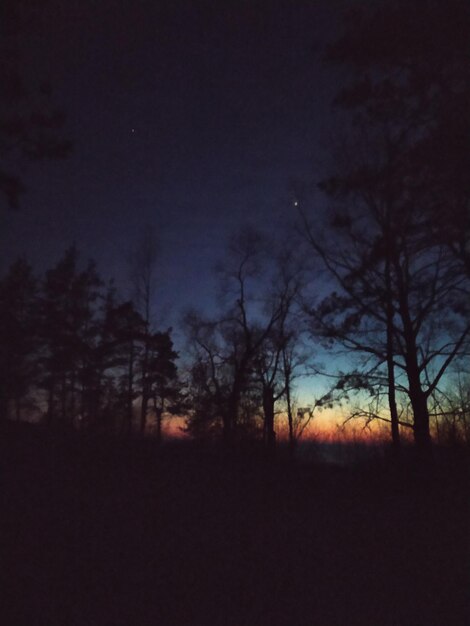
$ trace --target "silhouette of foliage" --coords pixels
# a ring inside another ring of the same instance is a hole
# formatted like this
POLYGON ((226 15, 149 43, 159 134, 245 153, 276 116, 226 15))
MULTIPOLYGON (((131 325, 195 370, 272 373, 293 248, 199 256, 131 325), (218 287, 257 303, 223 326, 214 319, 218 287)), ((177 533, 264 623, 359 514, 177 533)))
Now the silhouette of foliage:
POLYGON ((92 261, 81 267, 78 250, 72 246, 54 267, 47 271, 42 281, 34 277, 30 266, 22 259, 14 263, 0 282, 0 399, 1 419, 12 417, 29 419, 41 411, 48 424, 61 424, 68 427, 131 434, 136 406, 141 402, 143 392, 141 360, 147 341, 149 345, 147 373, 149 397, 153 399, 153 410, 160 434, 163 415, 176 413, 182 404, 176 361, 178 355, 174 350, 169 330, 147 336, 146 324, 131 302, 118 302, 113 287, 103 291, 103 283, 92 261))
POLYGON ((30 395, 31 390, 38 381, 39 370, 36 356, 38 345, 37 327, 39 321, 37 307, 37 295, 38 285, 30 266, 24 259, 19 259, 9 269, 7 273, 0 282, 0 421, 13 413, 18 421, 22 416, 22 408, 31 409, 34 404, 30 395))
POLYGON ((224 301, 219 314, 210 320, 192 311, 186 318, 188 336, 193 355, 191 371, 191 391, 193 411, 188 420, 188 431, 200 434, 221 432, 224 441, 230 443, 244 436, 261 431, 268 450, 274 451, 276 439, 275 425, 276 403, 290 393, 296 362, 296 342, 299 334, 293 331, 292 318, 301 285, 300 274, 291 259, 270 259, 265 240, 258 231, 242 231, 231 240, 227 261, 218 268, 224 301))
POLYGON ((469 317, 458 312, 465 288, 463 240, 468 234, 468 178, 455 173, 468 169, 470 128, 467 115, 458 124, 447 123, 470 96, 470 76, 468 66, 470 15, 468 3, 456 0, 449 6, 434 2, 413 3, 398 2, 376 5, 350 15, 343 36, 328 49, 327 61, 348 69, 348 77, 334 103, 349 115, 349 132, 333 167, 336 171, 319 186, 332 201, 333 211, 329 234, 322 242, 307 219, 303 219, 309 241, 341 289, 310 312, 315 330, 331 341, 337 339, 351 350, 369 356, 369 374, 380 385, 387 385, 394 442, 398 443, 397 389, 405 390, 411 402, 416 443, 424 448, 430 445, 429 399, 450 364, 462 350, 469 333, 469 317), (442 225, 443 219, 453 224, 442 225))
POLYGON ((71 142, 61 135, 65 119, 62 111, 52 106, 51 101, 52 88, 45 80, 35 85, 21 61, 21 42, 24 37, 22 30, 25 17, 31 8, 25 0, 4 0, 0 8, 0 191, 9 207, 15 209, 19 207, 20 199, 26 188, 20 172, 22 160, 33 161, 41 159, 62 159, 71 152, 71 142))

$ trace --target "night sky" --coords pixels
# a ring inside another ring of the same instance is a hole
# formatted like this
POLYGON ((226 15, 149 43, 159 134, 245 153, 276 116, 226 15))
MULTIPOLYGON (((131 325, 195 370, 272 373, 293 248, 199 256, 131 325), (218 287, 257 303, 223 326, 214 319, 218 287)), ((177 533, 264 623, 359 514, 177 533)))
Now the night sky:
POLYGON ((211 268, 223 255, 228 235, 244 223, 281 229, 296 216, 289 187, 292 180, 318 181, 331 128, 331 101, 338 84, 321 61, 322 47, 335 36, 346 2, 268 2, 228 1, 221 2, 49 0, 34 10, 36 18, 24 26, 19 38, 24 71, 33 78, 46 78, 53 84, 53 102, 62 107, 68 118, 63 133, 74 142, 73 154, 64 161, 27 164, 24 169, 28 192, 23 196, 20 211, 3 214, 2 264, 22 253, 41 271, 55 263, 66 247, 75 241, 85 258, 94 257, 103 276, 114 276, 125 286, 126 256, 148 227, 156 229, 161 249, 156 308, 161 321, 176 324, 182 309, 191 306, 209 308, 215 284, 211 268))

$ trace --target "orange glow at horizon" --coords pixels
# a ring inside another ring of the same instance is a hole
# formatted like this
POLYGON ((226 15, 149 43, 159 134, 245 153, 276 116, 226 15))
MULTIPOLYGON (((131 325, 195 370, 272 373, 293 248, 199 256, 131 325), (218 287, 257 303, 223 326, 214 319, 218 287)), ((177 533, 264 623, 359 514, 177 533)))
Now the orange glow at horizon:
MULTIPOLYGON (((368 427, 364 429, 364 422, 359 419, 343 424, 348 414, 334 409, 325 409, 315 414, 301 436, 301 441, 331 442, 341 442, 362 441, 370 443, 386 441, 390 439, 390 428, 388 424, 376 421, 371 423, 368 427)), ((185 439, 191 437, 184 431, 185 421, 185 416, 173 416, 163 420, 163 436, 172 439, 185 439)), ((276 420, 276 430, 278 441, 288 441, 288 429, 287 416, 279 415, 276 420)))

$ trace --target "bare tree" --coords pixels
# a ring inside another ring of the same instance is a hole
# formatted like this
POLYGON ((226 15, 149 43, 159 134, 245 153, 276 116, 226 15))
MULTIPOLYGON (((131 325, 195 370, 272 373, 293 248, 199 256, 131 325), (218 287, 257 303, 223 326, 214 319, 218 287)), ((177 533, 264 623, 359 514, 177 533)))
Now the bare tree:
POLYGON ((155 230, 151 227, 147 227, 143 233, 140 240, 130 256, 129 263, 134 302, 145 323, 145 330, 142 338, 143 344, 143 349, 140 361, 141 393, 140 422, 140 433, 145 435, 146 429, 149 403, 151 396, 151 386, 149 374, 149 362, 152 342, 151 337, 153 329, 153 311, 156 283, 156 273, 159 249, 155 230))
POLYGON ((206 391, 206 398, 212 400, 212 409, 219 411, 222 422, 222 436, 228 444, 236 438, 240 420, 241 406, 249 396, 256 397, 260 387, 260 400, 267 445, 271 450, 275 444, 274 418, 276 401, 285 393, 286 383, 283 373, 283 353, 291 340, 288 327, 288 321, 299 286, 297 277, 293 275, 287 280, 276 269, 276 264, 267 253, 269 248, 261 235, 253 230, 242 230, 231 242, 227 259, 219 269, 221 288, 221 314, 211 320, 192 314, 187 318, 190 340, 193 347, 194 359, 193 375, 199 389, 206 391))
MULTIPOLYGON (((329 61, 350 68, 350 78, 337 96, 336 103, 351 116, 349 142, 344 142, 342 156, 336 159, 333 174, 321 185, 333 204, 334 219, 326 235, 319 236, 318 224, 313 225, 303 214, 303 229, 310 246, 321 259, 335 281, 338 292, 314 312, 315 324, 351 350, 368 356, 371 367, 387 383, 393 441, 398 445, 399 423, 395 395, 395 389, 406 387, 413 413, 413 427, 416 444, 424 449, 430 446, 429 400, 453 361, 461 352, 470 332, 469 320, 461 312, 467 277, 462 273, 462 261, 436 232, 435 214, 445 210, 446 203, 461 215, 462 198, 468 197, 468 184, 464 176, 454 176, 468 160, 468 154, 461 151, 460 130, 468 140, 468 124, 444 124, 452 118, 449 113, 468 101, 469 88, 466 37, 449 37, 450 31, 442 28, 443 19, 450 13, 437 3, 427 2, 421 7, 398 0, 389 5, 356 14, 343 35, 328 51, 329 61), (436 153, 440 149, 453 164, 453 172, 436 153), (391 33, 402 32, 400 41, 391 33)), ((453 0, 452 6, 464 32, 470 32, 470 14, 466 3, 453 0)))

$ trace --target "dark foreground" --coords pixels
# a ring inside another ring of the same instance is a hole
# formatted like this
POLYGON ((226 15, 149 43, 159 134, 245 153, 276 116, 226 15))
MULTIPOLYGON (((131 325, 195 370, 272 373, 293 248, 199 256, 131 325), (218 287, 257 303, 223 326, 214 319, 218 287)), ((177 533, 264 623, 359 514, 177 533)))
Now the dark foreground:
POLYGON ((418 472, 411 461, 396 467, 384 461, 347 469, 321 465, 290 468, 284 463, 269 464, 247 452, 229 457, 218 452, 175 443, 157 452, 144 444, 119 449, 107 444, 11 427, 1 432, 3 546, 7 548, 2 563, 2 590, 5 600, 0 621, 4 625, 51 626, 139 626, 143 625, 236 626, 286 625, 437 626, 469 625, 470 566, 468 512, 468 466, 463 459, 440 462, 428 472, 418 472))

